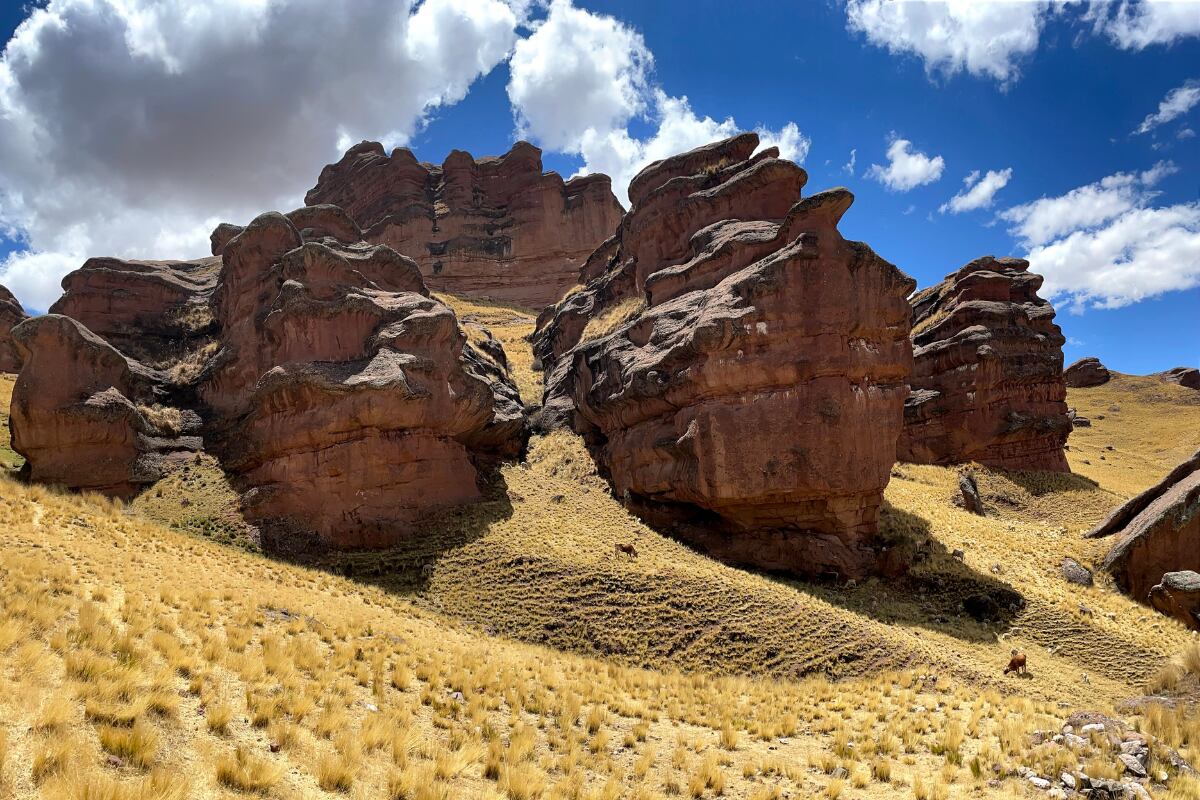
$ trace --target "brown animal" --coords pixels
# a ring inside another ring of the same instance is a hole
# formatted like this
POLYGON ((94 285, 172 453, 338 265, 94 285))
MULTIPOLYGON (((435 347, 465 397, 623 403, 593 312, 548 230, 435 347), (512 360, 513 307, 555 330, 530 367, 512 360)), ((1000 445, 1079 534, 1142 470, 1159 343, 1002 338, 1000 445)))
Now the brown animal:
POLYGON ((1027 673, 1026 663, 1027 661, 1026 654, 1015 649, 1011 650, 1011 658, 1007 667, 1005 668, 1004 673, 1006 676, 1009 672, 1013 672, 1019 675, 1027 673))
POLYGON ((622 554, 626 554, 632 559, 636 559, 638 556, 638 552, 633 544, 617 543, 615 546, 615 553, 618 557, 622 554))

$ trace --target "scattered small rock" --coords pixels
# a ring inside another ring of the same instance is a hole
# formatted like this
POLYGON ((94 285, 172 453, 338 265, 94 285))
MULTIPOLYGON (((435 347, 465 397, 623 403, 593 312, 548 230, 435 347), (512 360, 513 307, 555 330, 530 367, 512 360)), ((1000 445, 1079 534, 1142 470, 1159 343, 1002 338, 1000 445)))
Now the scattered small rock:
POLYGON ((1123 752, 1118 756, 1118 760, 1123 764, 1127 772, 1139 778, 1143 778, 1147 777, 1147 771, 1139 759, 1132 755, 1123 752))
POLYGON ((1050 789, 1051 785, 1050 781, 1038 776, 1035 776, 1028 778, 1029 783, 1034 786, 1034 787, 1044 791, 1050 789))
POLYGON ((1060 569, 1061 573, 1065 580, 1071 583, 1083 586, 1092 586, 1094 582, 1093 572, 1074 559, 1069 557, 1065 557, 1061 560, 1060 569))

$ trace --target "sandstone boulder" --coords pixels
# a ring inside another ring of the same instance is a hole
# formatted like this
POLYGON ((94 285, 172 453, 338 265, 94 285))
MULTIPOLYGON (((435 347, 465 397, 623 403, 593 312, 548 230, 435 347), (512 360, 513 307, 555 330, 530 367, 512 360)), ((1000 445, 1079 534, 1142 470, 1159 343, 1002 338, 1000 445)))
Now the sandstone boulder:
POLYGON ((1109 381, 1111 377, 1109 370, 1096 357, 1086 357, 1075 362, 1064 370, 1064 382, 1068 388, 1086 388, 1101 385, 1109 381))
POLYGON ((580 264, 601 242, 612 235, 623 214, 607 176, 596 174, 564 181, 555 173, 542 171, 541 150, 526 142, 519 142, 504 156, 475 159, 465 151, 452 151, 440 167, 418 161, 409 149, 395 149, 389 157, 378 142, 363 142, 349 149, 338 163, 324 167, 315 187, 306 195, 306 203, 340 205, 362 228, 366 241, 387 245, 415 260, 428 286, 436 290, 539 308, 558 300, 577 280, 580 264))
POLYGON ((10 423, 13 449, 26 458, 26 476, 33 481, 127 497, 161 477, 167 461, 200 448, 199 416, 163 404, 167 399, 160 390, 164 376, 125 355, 73 319, 55 313, 27 320, 11 332, 24 364, 13 389, 10 423))
POLYGON ((385 245, 342 244, 332 237, 308 242, 292 220, 280 214, 263 214, 223 246, 223 268, 212 306, 222 332, 221 349, 203 378, 199 394, 215 418, 210 438, 223 463, 245 485, 244 510, 279 541, 298 532, 314 533, 326 544, 342 547, 383 546, 412 535, 416 523, 438 509, 481 499, 480 469, 495 459, 515 456, 523 446, 524 418, 517 391, 503 367, 468 345, 451 309, 429 296, 415 264, 385 245))
POLYGON ((632 207, 616 234, 586 261, 581 276, 587 285, 541 316, 534 349, 547 372, 543 424, 570 423, 584 435, 618 496, 641 515, 722 559, 770 570, 857 577, 892 566, 876 535, 883 489, 889 478, 911 362, 907 300, 914 282, 864 244, 843 239, 836 226, 854 198, 842 188, 799 199, 807 173, 771 149, 754 156, 758 136, 745 134, 649 165, 631 184, 632 207))
POLYGON ((1122 589, 1139 601, 1146 602, 1153 587, 1161 582, 1166 573, 1184 571, 1200 572, 1200 450, 1195 455, 1172 470, 1162 481, 1123 504, 1088 534, 1089 539, 1116 535, 1116 540, 1101 565, 1122 589))
POLYGON ((1160 374, 1163 379, 1169 382, 1175 383, 1186 388, 1193 389, 1200 389, 1200 369, 1193 367, 1177 367, 1160 374))
POLYGON ((15 373, 19 372, 21 367, 19 352, 12 339, 11 330, 29 317, 14 295, 5 287, 0 284, 0 372, 15 373))
POLYGON ((71 317, 130 357, 158 366, 177 360, 198 338, 211 333, 212 319, 207 303, 215 287, 220 265, 218 258, 205 258, 192 261, 143 261, 108 258, 92 258, 62 280, 64 295, 50 307, 50 313, 71 317))
POLYGON ((1151 588, 1148 599, 1151 606, 1162 613, 1175 618, 1192 630, 1200 630, 1200 573, 1192 571, 1176 571, 1164 574, 1160 582, 1151 588))
POLYGON ((1054 321, 1054 308, 1036 294, 1043 278, 1028 271, 1026 260, 987 257, 974 260, 936 285, 914 295, 912 336, 915 364, 899 448, 900 460, 919 463, 948 464, 974 461, 996 468, 1068 472, 1064 446, 1072 427, 1067 414, 1062 366, 1064 337, 1054 321))

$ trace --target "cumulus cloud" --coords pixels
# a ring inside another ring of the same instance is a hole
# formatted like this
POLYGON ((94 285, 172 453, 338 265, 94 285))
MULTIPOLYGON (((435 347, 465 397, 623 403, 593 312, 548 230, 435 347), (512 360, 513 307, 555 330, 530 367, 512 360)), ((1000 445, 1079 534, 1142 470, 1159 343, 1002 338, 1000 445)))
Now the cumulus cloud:
POLYGON ((899 138, 893 138, 887 150, 888 162, 886 166, 874 164, 867 170, 866 175, 880 182, 892 191, 905 192, 919 186, 939 180, 944 169, 944 159, 940 156, 930 157, 923 153, 913 149, 911 141, 899 138))
POLYGON ((1145 172, 1120 172, 1057 197, 1043 198, 1005 211, 999 216, 1013 223, 1012 233, 1025 243, 1032 269, 1046 277, 1045 293, 1079 312, 1088 307, 1116 308, 1169 292, 1200 287, 1200 203, 1194 202, 1153 208, 1152 203, 1158 195, 1153 185, 1177 169, 1168 162, 1161 162, 1145 172))
POLYGON ((980 2, 976 0, 947 0, 943 2, 896 2, 892 0, 849 0, 846 9, 849 30, 864 34, 869 41, 894 53, 916 55, 923 60, 928 72, 949 75, 962 71, 1008 83, 1018 77, 1020 61, 1036 50, 1049 2, 980 2))
MULTIPOLYGON (((1188 81, 1187 83, 1170 91, 1160 103, 1157 112, 1148 115, 1134 132, 1137 134, 1144 134, 1161 125, 1169 122, 1187 113, 1194 107, 1200 104, 1200 81, 1188 81)), ((1200 16, 1200 5, 1195 8, 1197 16, 1200 16)))
POLYGON ((988 171, 981 180, 979 170, 972 171, 964 179, 964 188, 938 209, 940 213, 948 212, 955 214, 990 207, 996 193, 1008 183, 1013 171, 1011 167, 998 171, 988 171))
POLYGON ((1120 2, 1096 3, 1089 7, 1086 17, 1092 21, 1097 32, 1107 35, 1115 44, 1124 49, 1140 50, 1155 44, 1170 44, 1191 36, 1200 36, 1200 17, 1195 0, 1120 0, 1120 2))
POLYGON ((1075 0, 846 0, 847 29, 863 34, 869 42, 896 54, 913 55, 923 60, 927 73, 947 76, 962 72, 994 79, 1005 86, 1019 79, 1021 62, 1037 50, 1046 22, 1055 15, 1071 24, 1105 37, 1123 49, 1140 50, 1155 44, 1171 44, 1187 37, 1200 36, 1200 18, 1196 0, 1120 0, 1082 4, 1075 0))
POLYGON ((1010 208, 1000 213, 1000 218, 1012 223, 1011 233, 1031 247, 1045 244, 1072 231, 1087 229, 1105 224, 1130 211, 1148 204, 1157 195, 1151 190, 1162 178, 1177 171, 1174 163, 1168 161, 1155 164, 1151 169, 1141 172, 1121 172, 1106 177, 1096 182, 1079 187, 1057 197, 1046 197, 1010 208))
MULTIPOLYGON (((744 130, 730 117, 720 120, 696 114, 686 96, 670 96, 651 79, 654 60, 641 35, 615 18, 575 7, 569 0, 554 0, 545 19, 535 23, 533 32, 517 44, 510 62, 511 76, 507 91, 516 115, 519 133, 552 150, 580 155, 585 163, 579 173, 603 172, 612 176, 614 193, 626 203, 628 182, 648 163, 744 130), (631 122, 643 119, 653 123, 654 132, 639 138, 628 131, 631 122)), ((811 142, 793 122, 775 131, 757 127, 763 146, 778 146, 782 157, 803 162, 811 142)))
POLYGON ((248 4, 237 0, 52 0, 20 25, 0 58, 0 228, 27 246, 0 263, 0 278, 27 306, 44 310, 59 294, 58 279, 93 254, 127 257, 193 257, 206 254, 208 230, 220 219, 243 222, 262 210, 297 206, 322 164, 338 157, 340 146, 366 137, 403 145, 433 108, 461 101, 473 81, 506 58, 516 43, 520 12, 498 0, 363 0, 338 8, 322 0, 278 0, 248 4))

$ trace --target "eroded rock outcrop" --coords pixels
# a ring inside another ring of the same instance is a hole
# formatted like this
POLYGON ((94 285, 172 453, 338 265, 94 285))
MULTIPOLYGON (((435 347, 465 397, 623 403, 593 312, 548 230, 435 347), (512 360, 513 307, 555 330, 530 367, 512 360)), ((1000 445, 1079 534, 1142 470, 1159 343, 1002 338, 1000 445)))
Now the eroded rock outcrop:
POLYGON ((114 346, 127 356, 158 366, 177 360, 192 347, 196 339, 211 333, 212 319, 207 302, 216 285, 221 259, 207 258, 190 261, 142 261, 111 258, 90 258, 81 267, 62 278, 63 296, 50 307, 50 313, 67 316, 80 322, 90 331, 114 346))
POLYGON ((11 334, 12 328, 29 318, 21 305, 13 294, 5 287, 0 284, 0 372, 15 373, 19 372, 21 364, 19 352, 13 341, 11 334))
POLYGON ((1069 388, 1087 388, 1107 383, 1111 378, 1111 372, 1095 357, 1087 357, 1079 360, 1064 369, 1064 383, 1069 388))
POLYGON ((49 314, 25 321, 11 331, 24 364, 13 390, 10 421, 13 449, 26 458, 26 475, 33 481, 127 497, 161 477, 167 461, 200 448, 198 415, 161 405, 165 376, 126 356, 72 318, 49 314))
POLYGON ((1176 367, 1159 374, 1163 379, 1169 382, 1177 384, 1186 388, 1200 390, 1200 369, 1193 367, 1176 367))
POLYGON ((466 152, 453 150, 440 167, 418 161, 409 149, 395 149, 389 157, 378 142, 363 142, 349 149, 340 161, 324 168, 315 187, 306 194, 307 204, 332 204, 342 207, 362 228, 366 241, 388 245, 416 261, 428 286, 436 290, 539 308, 558 300, 577 280, 580 264, 602 241, 611 236, 623 214, 607 176, 596 174, 564 181, 557 173, 542 171, 541 150, 526 142, 518 142, 505 156, 474 159, 466 152))
POLYGON ((1164 574, 1160 583, 1151 588, 1148 599, 1151 606, 1162 613, 1174 618, 1193 630, 1200 630, 1200 574, 1193 571, 1177 571, 1164 574))
POLYGON ((892 468, 911 359, 908 297, 915 283, 864 244, 844 240, 836 226, 854 198, 842 188, 799 199, 806 172, 771 149, 754 156, 758 136, 745 134, 649 165, 630 185, 632 205, 615 238, 599 247, 582 269, 585 287, 542 315, 534 347, 548 373, 543 416, 545 424, 568 422, 584 434, 619 497, 638 513, 720 558, 769 570, 861 576, 891 565, 876 535, 882 493, 892 468))
POLYGON ((1029 272, 1026 260, 987 257, 974 260, 936 285, 914 295, 912 338, 915 362, 910 395, 905 404, 905 423, 898 450, 901 460, 919 463, 948 464, 974 461, 996 468, 1068 472, 1064 446, 1072 427, 1065 402, 1062 346, 1065 340, 1054 321, 1054 308, 1036 294, 1042 283, 1042 277, 1029 272))
POLYGON ((1200 450, 1195 455, 1172 470, 1162 481, 1123 504, 1088 534, 1089 539, 1116 535, 1116 540, 1102 564, 1122 589, 1139 601, 1146 602, 1153 587, 1161 583, 1166 573, 1184 571, 1200 572, 1200 450))
POLYGON ((451 309, 429 296, 415 264, 386 246, 341 243, 332 237, 309 242, 285 215, 265 213, 223 246, 223 269, 212 307, 222 331, 222 348, 202 380, 200 395, 216 417, 212 438, 225 466, 245 483, 244 512, 279 533, 312 532, 336 546, 375 546, 393 543, 414 533, 411 525, 435 510, 480 499, 479 468, 487 461, 516 455, 523 446, 524 419, 517 391, 502 368, 468 346, 451 309))

